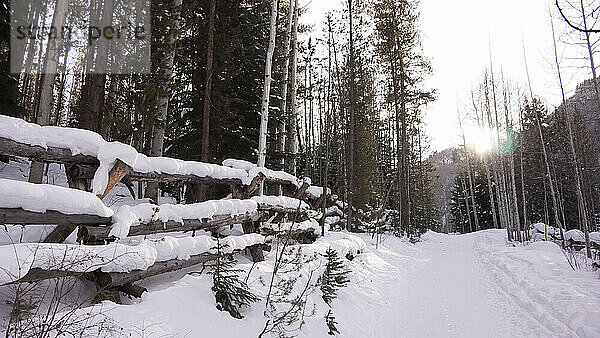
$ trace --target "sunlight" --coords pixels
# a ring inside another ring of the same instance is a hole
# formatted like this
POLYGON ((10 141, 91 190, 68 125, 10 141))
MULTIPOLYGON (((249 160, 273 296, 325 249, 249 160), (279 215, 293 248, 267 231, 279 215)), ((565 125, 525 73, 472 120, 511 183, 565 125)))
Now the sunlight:
POLYGON ((493 146, 490 136, 490 132, 488 128, 484 128, 475 126, 466 128, 465 132, 465 136, 467 144, 478 153, 481 155, 483 154, 488 153, 492 150, 493 146))

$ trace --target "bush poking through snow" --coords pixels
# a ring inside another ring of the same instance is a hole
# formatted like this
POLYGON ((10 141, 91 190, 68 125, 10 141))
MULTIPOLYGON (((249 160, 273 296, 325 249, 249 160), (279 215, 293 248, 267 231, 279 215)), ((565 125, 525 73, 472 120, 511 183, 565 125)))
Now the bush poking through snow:
POLYGON ((327 250, 323 256, 327 259, 325 270, 318 280, 318 283, 323 294, 322 297, 325 302, 329 305, 337 296, 337 291, 341 288, 347 286, 349 280, 347 276, 350 271, 345 269, 342 259, 338 255, 336 251, 330 247, 327 250))
POLYGON ((242 270, 231 268, 237 263, 232 254, 223 252, 229 246, 218 241, 217 244, 213 249, 216 250, 212 262, 205 264, 211 268, 210 274, 213 276, 213 285, 212 290, 215 294, 216 304, 216 308, 220 310, 229 312, 232 317, 239 319, 243 318, 242 314, 238 310, 245 305, 247 307, 260 299, 257 296, 250 292, 247 284, 239 278, 239 274, 242 270))

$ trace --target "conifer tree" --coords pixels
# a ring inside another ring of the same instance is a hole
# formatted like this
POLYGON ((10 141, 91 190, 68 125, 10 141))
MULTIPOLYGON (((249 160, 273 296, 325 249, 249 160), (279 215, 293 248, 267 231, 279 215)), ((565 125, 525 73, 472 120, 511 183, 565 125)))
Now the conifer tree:
POLYGON ((332 302, 337 296, 337 293, 339 289, 346 286, 350 281, 347 275, 351 272, 345 268, 342 260, 338 255, 336 251, 330 247, 327 250, 323 256, 327 259, 327 261, 324 273, 320 276, 319 281, 320 288, 322 292, 322 299, 330 306, 332 302))
POLYGON ((260 299, 250 291, 248 286, 244 281, 240 279, 239 274, 244 271, 232 268, 237 262, 230 253, 223 252, 227 249, 228 245, 217 241, 217 245, 213 248, 216 252, 211 263, 207 264, 211 269, 210 273, 213 277, 213 285, 211 289, 215 293, 216 308, 220 310, 229 312, 232 317, 240 319, 243 317, 239 310, 243 307, 247 307, 260 299))

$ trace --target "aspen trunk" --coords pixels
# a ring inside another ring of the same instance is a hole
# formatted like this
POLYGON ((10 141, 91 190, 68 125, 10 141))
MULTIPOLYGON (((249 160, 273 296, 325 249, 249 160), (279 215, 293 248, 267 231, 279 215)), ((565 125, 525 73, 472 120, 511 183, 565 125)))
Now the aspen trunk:
MULTIPOLYGON (((179 19, 182 2, 182 0, 174 0, 172 14, 171 23, 166 41, 164 58, 161 67, 158 82, 158 87, 156 100, 157 104, 157 115, 154 124, 152 139, 149 156, 162 156, 169 103, 171 91, 171 81, 175 56, 175 45, 180 24, 179 19)), ((152 199, 158 204, 158 191, 159 187, 158 182, 148 182, 146 189, 145 196, 152 199)))
MULTIPOLYGON (((593 54, 592 46, 590 42, 590 32, 585 32, 586 44, 587 49, 590 63, 590 66, 593 77, 592 81, 593 81, 596 98, 599 107, 600 109, 600 90, 598 87, 598 82, 595 64, 593 54)), ((580 1, 581 7, 584 30, 588 30, 587 22, 583 0, 580 1)))
MULTIPOLYGON (((556 45, 555 33, 553 23, 551 26, 552 30, 555 61, 559 83, 561 90, 563 111, 569 135, 569 143, 572 160, 574 167, 576 182, 576 190, 578 205, 580 219, 584 234, 586 247, 586 253, 588 258, 592 258, 589 236, 589 230, 588 221, 586 213, 586 207, 581 184, 579 169, 572 128, 572 125, 567 112, 567 105, 562 78, 556 45)), ((598 94, 595 75, 594 76, 594 86, 596 89, 596 94, 598 94)), ((588 47, 589 49, 589 34, 586 33, 587 37, 588 47)), ((563 236, 563 246, 564 244, 564 234, 563 236)), ((600 105, 600 96, 598 102, 600 105)), ((583 2, 582 4, 582 12, 583 10, 583 2)), ((591 61, 593 66, 593 58, 591 61)), ((592 58, 591 53, 589 58, 592 58)))
POLYGON ((285 164, 284 157, 286 146, 286 120, 288 119, 287 108, 287 101, 289 81, 288 79, 289 75, 291 52, 292 29, 294 21, 294 1, 290 0, 287 25, 284 58, 285 58, 283 70, 282 83, 282 97, 280 110, 281 112, 281 120, 278 125, 278 134, 279 138, 278 143, 278 151, 281 157, 281 168, 283 169, 285 164))
MULTIPOLYGON (((41 82, 39 101, 39 108, 36 120, 37 124, 44 126, 49 124, 49 119, 53 104, 53 97, 54 85, 60 54, 62 50, 61 45, 57 41, 62 41, 62 39, 50 39, 47 44, 43 70, 44 72, 41 82)), ((65 21, 68 4, 68 0, 57 0, 54 10, 52 21, 52 27, 62 27, 65 21)), ((43 169, 44 165, 40 162, 32 162, 29 173, 29 182, 36 183, 41 183, 44 175, 43 169)))
MULTIPOLYGON (((261 112, 261 119, 259 135, 258 162, 258 167, 264 167, 266 158, 267 142, 267 137, 269 106, 271 80, 272 58, 274 52, 276 35, 276 24, 277 16, 278 0, 273 0, 272 2, 270 26, 269 41, 265 65, 265 74, 262 99, 261 112)), ((261 184, 260 192, 261 196, 263 194, 264 184, 261 184)))
POLYGON ((293 27, 292 40, 292 57, 290 82, 291 90, 291 96, 290 105, 291 112, 288 121, 288 132, 287 137, 288 141, 286 145, 288 153, 286 157, 286 170, 293 175, 296 175, 296 157, 298 150, 297 115, 297 65, 298 43, 297 39, 298 25, 298 14, 299 10, 298 5, 298 0, 294 0, 294 7, 293 27))
POLYGON ((354 94, 355 90, 354 51, 353 28, 352 16, 353 18, 352 5, 352 0, 348 0, 349 20, 349 58, 348 62, 350 71, 350 86, 349 97, 350 101, 349 118, 348 153, 348 198, 347 196, 348 209, 346 229, 349 231, 353 230, 352 222, 353 216, 353 211, 354 175, 354 139, 355 135, 354 130, 354 94))

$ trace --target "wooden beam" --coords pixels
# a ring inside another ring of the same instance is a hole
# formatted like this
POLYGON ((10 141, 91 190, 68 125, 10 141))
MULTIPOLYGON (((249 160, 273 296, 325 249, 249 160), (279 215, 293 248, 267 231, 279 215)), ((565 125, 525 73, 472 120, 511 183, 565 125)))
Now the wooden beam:
POLYGON ((40 225, 53 224, 61 225, 62 224, 73 224, 77 225, 81 224, 86 225, 107 225, 111 223, 111 218, 94 215, 78 214, 72 215, 66 214, 56 211, 48 210, 43 213, 24 210, 20 208, 0 208, 0 224, 40 225))
POLYGON ((108 289, 113 288, 132 283, 157 275, 186 268, 209 261, 213 255, 204 252, 203 254, 192 256, 187 260, 179 260, 175 259, 163 262, 157 262, 145 270, 134 270, 130 272, 114 273, 108 273, 98 270, 94 272, 96 282, 100 287, 108 289))
MULTIPOLYGON (((247 214, 230 216, 217 216, 211 219, 203 219, 183 220, 183 224, 175 221, 166 221, 168 222, 156 221, 130 227, 129 236, 144 235, 160 233, 189 231, 205 229, 211 229, 234 224, 258 220, 261 216, 260 212, 256 211, 247 214)), ((109 236, 110 231, 110 227, 94 226, 80 226, 78 234, 78 239, 84 243, 89 244, 103 244, 107 241, 116 239, 109 236)))
MULTIPOLYGON (((79 166, 86 165, 76 177, 91 179, 100 161, 95 156, 79 154, 73 155, 69 148, 47 147, 47 149, 40 146, 33 145, 17 142, 7 138, 0 137, 0 155, 4 155, 26 157, 30 159, 44 162, 69 164, 75 163, 79 166)), ((152 172, 148 173, 137 172, 129 170, 128 177, 132 181, 173 182, 187 181, 191 183, 197 183, 209 185, 234 185, 243 186, 242 181, 238 178, 223 178, 203 177, 192 175, 186 175, 159 173, 152 172)), ((266 178, 261 172, 247 188, 249 194, 253 193, 262 180, 287 186, 293 186, 293 182, 276 178, 266 178)), ((121 173, 116 171, 114 177, 118 177, 121 173)), ((116 169, 123 170, 122 164, 116 169)))
POLYGON ((302 185, 296 190, 293 197, 299 199, 303 199, 303 197, 306 191, 310 185, 305 181, 303 181, 302 185))
POLYGON ((68 237, 72 233, 77 229, 77 224, 62 224, 53 229, 53 231, 44 239, 43 243, 63 243, 68 237))
POLYGON ((259 172, 257 176, 252 180, 251 184, 247 186, 245 190, 245 194, 243 198, 247 198, 250 196, 259 189, 262 182, 266 180, 266 178, 263 174, 259 172))
MULTIPOLYGON (((264 255, 262 249, 262 245, 258 244, 257 245, 253 245, 249 247, 248 248, 251 254, 251 255, 253 262, 259 262, 264 261, 264 255)), ((258 229, 258 222, 244 222, 243 224, 242 222, 242 227, 245 234, 254 233, 256 233, 258 229)))
POLYGON ((30 283, 44 280, 64 277, 71 276, 82 276, 84 273, 78 273, 70 271, 56 270, 45 270, 38 268, 31 268, 26 275, 19 279, 15 281, 3 284, 2 285, 16 284, 26 282, 30 283))
POLYGON ((203 177, 192 175, 171 174, 151 172, 145 173, 131 171, 127 177, 132 181, 153 182, 178 182, 185 181, 190 183, 194 183, 210 185, 242 185, 241 179, 237 178, 215 178, 207 176, 203 177))
POLYGON ((5 155, 25 157, 43 162, 62 163, 75 163, 99 165, 99 160, 94 156, 79 154, 73 155, 70 149, 54 147, 50 146, 46 149, 40 146, 26 144, 17 142, 7 138, 0 137, 0 154, 5 155))
POLYGON ((109 192, 113 188, 117 185, 117 183, 121 181, 121 179, 131 171, 131 167, 129 166, 119 159, 117 159, 112 169, 110 170, 107 185, 104 192, 97 196, 102 200, 109 192))

